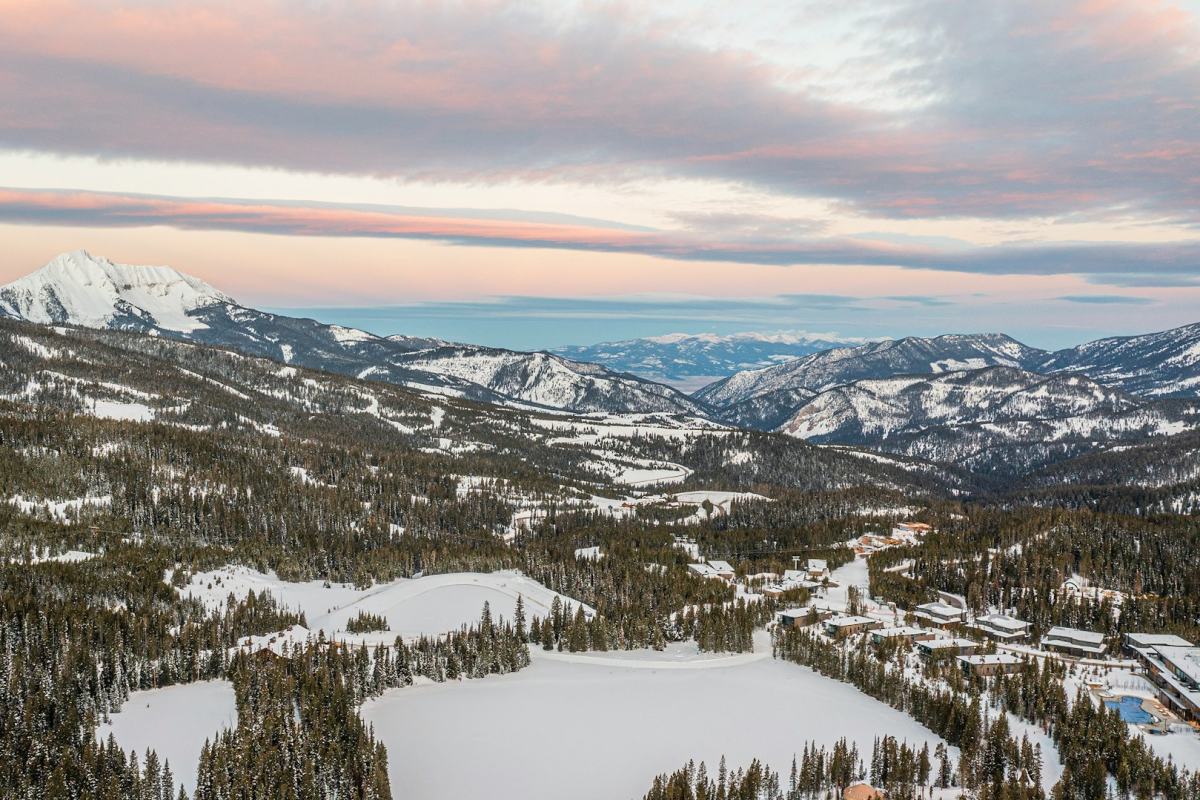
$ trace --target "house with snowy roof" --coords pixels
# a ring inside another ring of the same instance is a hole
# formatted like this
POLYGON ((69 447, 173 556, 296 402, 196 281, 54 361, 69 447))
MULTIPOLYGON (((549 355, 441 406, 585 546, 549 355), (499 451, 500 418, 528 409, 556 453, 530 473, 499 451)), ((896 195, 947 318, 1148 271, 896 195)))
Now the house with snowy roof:
POLYGON ((819 610, 810 606, 792 608, 777 612, 777 619, 782 627, 801 627, 816 623, 823 618, 819 610))
POLYGON ((992 639, 1006 642, 1017 641, 1027 638, 1030 633, 1030 623, 1007 615, 996 613, 991 613, 982 616, 976 617, 970 626, 992 639))
POLYGON ((854 615, 832 617, 824 622, 825 630, 828 635, 840 639, 865 631, 880 627, 882 627, 882 623, 871 618, 854 615))
POLYGON ((1102 633, 1057 626, 1050 629, 1041 639, 1041 645, 1043 649, 1081 658, 1099 658, 1104 656, 1107 650, 1106 638, 1102 633))
POLYGON ((1022 666, 1025 660, 1015 655, 1003 653, 1001 654, 976 654, 959 656, 957 662, 965 675, 979 677, 989 677, 999 674, 1008 674, 1018 671, 1022 666))
POLYGON ((721 560, 709 560, 707 563, 716 573, 720 577, 727 580, 733 580, 736 576, 736 572, 734 568, 729 562, 721 560))
POLYGON ((919 605, 913 610, 912 615, 926 624, 942 628, 958 625, 963 622, 965 612, 961 609, 942 602, 938 601, 919 605))
POLYGON ((936 634, 928 629, 910 626, 899 626, 876 629, 871 632, 872 643, 879 644, 888 641, 904 640, 909 642, 926 641, 936 638, 936 634))
POLYGON ((938 659, 975 654, 981 646, 978 642, 969 639, 955 638, 937 638, 923 641, 918 641, 916 645, 918 653, 926 658, 933 659, 938 659))
POLYGON ((1131 633, 1124 636, 1124 649, 1134 655, 1143 666, 1147 677, 1155 687, 1158 700, 1185 720, 1200 722, 1200 649, 1187 640, 1173 634, 1153 634, 1131 633))

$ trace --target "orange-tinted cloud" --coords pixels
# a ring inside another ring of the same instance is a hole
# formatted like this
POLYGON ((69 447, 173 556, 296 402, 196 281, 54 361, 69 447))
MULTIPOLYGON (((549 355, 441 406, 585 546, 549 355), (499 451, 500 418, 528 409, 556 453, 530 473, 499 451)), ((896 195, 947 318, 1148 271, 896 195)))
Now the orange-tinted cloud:
MULTIPOLYGON (((882 266, 995 275, 1083 275, 1096 282, 1126 285, 1196 285, 1200 280, 1196 266, 1200 261, 1200 240, 1159 244, 1050 244, 948 249, 869 238, 826 238, 782 235, 714 237, 691 231, 634 230, 597 223, 544 222, 509 213, 408 209, 387 207, 181 198, 81 191, 0 189, 0 221, 26 224, 103 227, 169 226, 187 230, 213 230, 303 236, 414 239, 484 247, 531 248, 645 255, 674 260, 787 266, 804 264, 882 266)), ((744 230, 749 221, 743 216, 734 220, 736 230, 744 230)), ((760 229, 771 231, 775 220, 768 218, 760 229)))

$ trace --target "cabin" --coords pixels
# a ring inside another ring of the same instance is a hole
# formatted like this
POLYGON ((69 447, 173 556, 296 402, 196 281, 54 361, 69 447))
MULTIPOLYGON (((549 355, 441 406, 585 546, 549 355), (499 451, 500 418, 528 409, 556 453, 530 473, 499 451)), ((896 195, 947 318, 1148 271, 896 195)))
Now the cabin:
POLYGON ((941 628, 946 628, 958 625, 963 622, 965 612, 961 609, 939 601, 919 605, 912 611, 912 615, 926 624, 941 628))
POLYGON ((1107 652, 1106 637, 1101 633, 1057 626, 1050 629, 1041 639, 1041 645, 1043 649, 1079 658, 1103 658, 1107 652))
POLYGON ((977 654, 959 656, 957 662, 965 675, 977 677, 991 677, 998 674, 1010 674, 1017 671, 1022 667, 1024 660, 1017 656, 1010 654, 977 654))
POLYGON ((811 592, 819 590, 823 588, 823 584, 812 581, 804 580, 785 580, 769 584, 762 589, 763 596, 777 598, 790 591, 798 589, 805 589, 811 592))
POLYGON ((822 559, 808 559, 806 566, 806 576, 808 580, 820 582, 828 578, 831 574, 826 560, 822 559))
POLYGON ((851 615, 847 616, 833 617, 825 621, 825 630, 828 635, 838 639, 844 638, 865 631, 883 627, 881 622, 867 617, 851 615))
POLYGON ((814 624, 822 619, 820 613, 817 609, 811 607, 796 607, 777 612, 777 619, 780 625, 784 627, 803 627, 814 624))
POLYGON ((919 654, 929 659, 937 659, 969 655, 973 655, 980 649, 981 645, 973 640, 958 638, 937 638, 918 642, 916 644, 919 654))
POLYGON ((971 626, 983 634, 995 640, 1004 642, 1017 641, 1027 638, 1030 633, 1031 623, 1006 615, 994 613, 977 617, 971 626))

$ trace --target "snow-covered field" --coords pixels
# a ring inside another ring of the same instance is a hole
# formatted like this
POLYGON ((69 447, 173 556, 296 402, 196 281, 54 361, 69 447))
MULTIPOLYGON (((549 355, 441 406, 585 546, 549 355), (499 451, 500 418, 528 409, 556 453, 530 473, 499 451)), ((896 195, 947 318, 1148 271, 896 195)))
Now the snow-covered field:
POLYGON ((904 715, 842 683, 827 679, 805 668, 771 659, 768 653, 688 660, 674 653, 657 663, 652 653, 579 655, 570 660, 536 651, 533 665, 517 673, 466 682, 418 686, 395 690, 364 705, 363 715, 388 748, 392 790, 414 800, 485 796, 503 785, 505 795, 530 800, 556 800, 568 795, 579 800, 620 800, 642 796, 656 774, 676 769, 692 758, 707 761, 711 772, 724 754, 732 767, 761 757, 786 776, 793 754, 811 739, 831 745, 842 736, 855 740, 868 762, 874 737, 886 732, 911 742, 938 742, 934 735, 904 715))
MULTIPOLYGON (((324 630, 327 634, 346 641, 391 642, 398 635, 408 638, 445 633, 478 620, 484 601, 489 603, 493 618, 513 619, 518 596, 523 597, 527 616, 546 616, 556 594, 537 582, 514 571, 487 573, 449 573, 413 579, 401 579, 360 590, 348 584, 326 584, 321 581, 291 582, 241 566, 229 566, 210 572, 195 574, 181 590, 182 594, 201 600, 210 608, 222 607, 230 593, 241 600, 250 591, 268 591, 287 607, 303 611, 311 631, 324 630), (389 623, 390 631, 365 634, 345 633, 346 624, 361 611, 385 617, 389 623)), ((574 606, 578 601, 559 595, 562 603, 574 606)))
MULTIPOLYGON (((513 619, 518 596, 523 598, 527 616, 546 617, 556 594, 539 583, 514 571, 491 573, 453 573, 392 582, 375 587, 356 600, 324 616, 309 620, 311 627, 333 633, 340 639, 374 641, 379 637, 388 642, 400 634, 406 638, 443 633, 478 620, 484 601, 488 602, 493 618, 513 619), (383 616, 389 620, 390 630, 386 634, 358 635, 344 633, 345 625, 361 611, 383 616)), ((564 606, 576 606, 578 601, 559 595, 564 606)), ((591 615, 592 609, 584 605, 585 612, 591 615)))
POLYGON ((176 779, 192 794, 195 788, 197 766, 202 745, 223 729, 235 727, 238 721, 233 685, 226 681, 204 681, 132 693, 119 712, 111 715, 111 722, 98 725, 96 736, 99 741, 106 740, 111 733, 124 751, 137 751, 140 760, 144 759, 146 749, 154 748, 160 760, 168 762, 176 779))

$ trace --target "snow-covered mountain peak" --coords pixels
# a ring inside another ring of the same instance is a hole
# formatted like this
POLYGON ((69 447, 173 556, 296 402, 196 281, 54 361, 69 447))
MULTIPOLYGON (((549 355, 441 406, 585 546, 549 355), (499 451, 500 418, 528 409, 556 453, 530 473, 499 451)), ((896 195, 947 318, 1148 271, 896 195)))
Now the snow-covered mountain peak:
POLYGON ((56 257, 39 270, 0 288, 0 314, 42 323, 64 323, 90 327, 160 328, 177 331, 189 331, 205 325, 188 313, 215 304, 235 304, 234 300, 205 282, 169 267, 119 264, 105 258, 94 256, 84 250, 75 250, 56 257))

